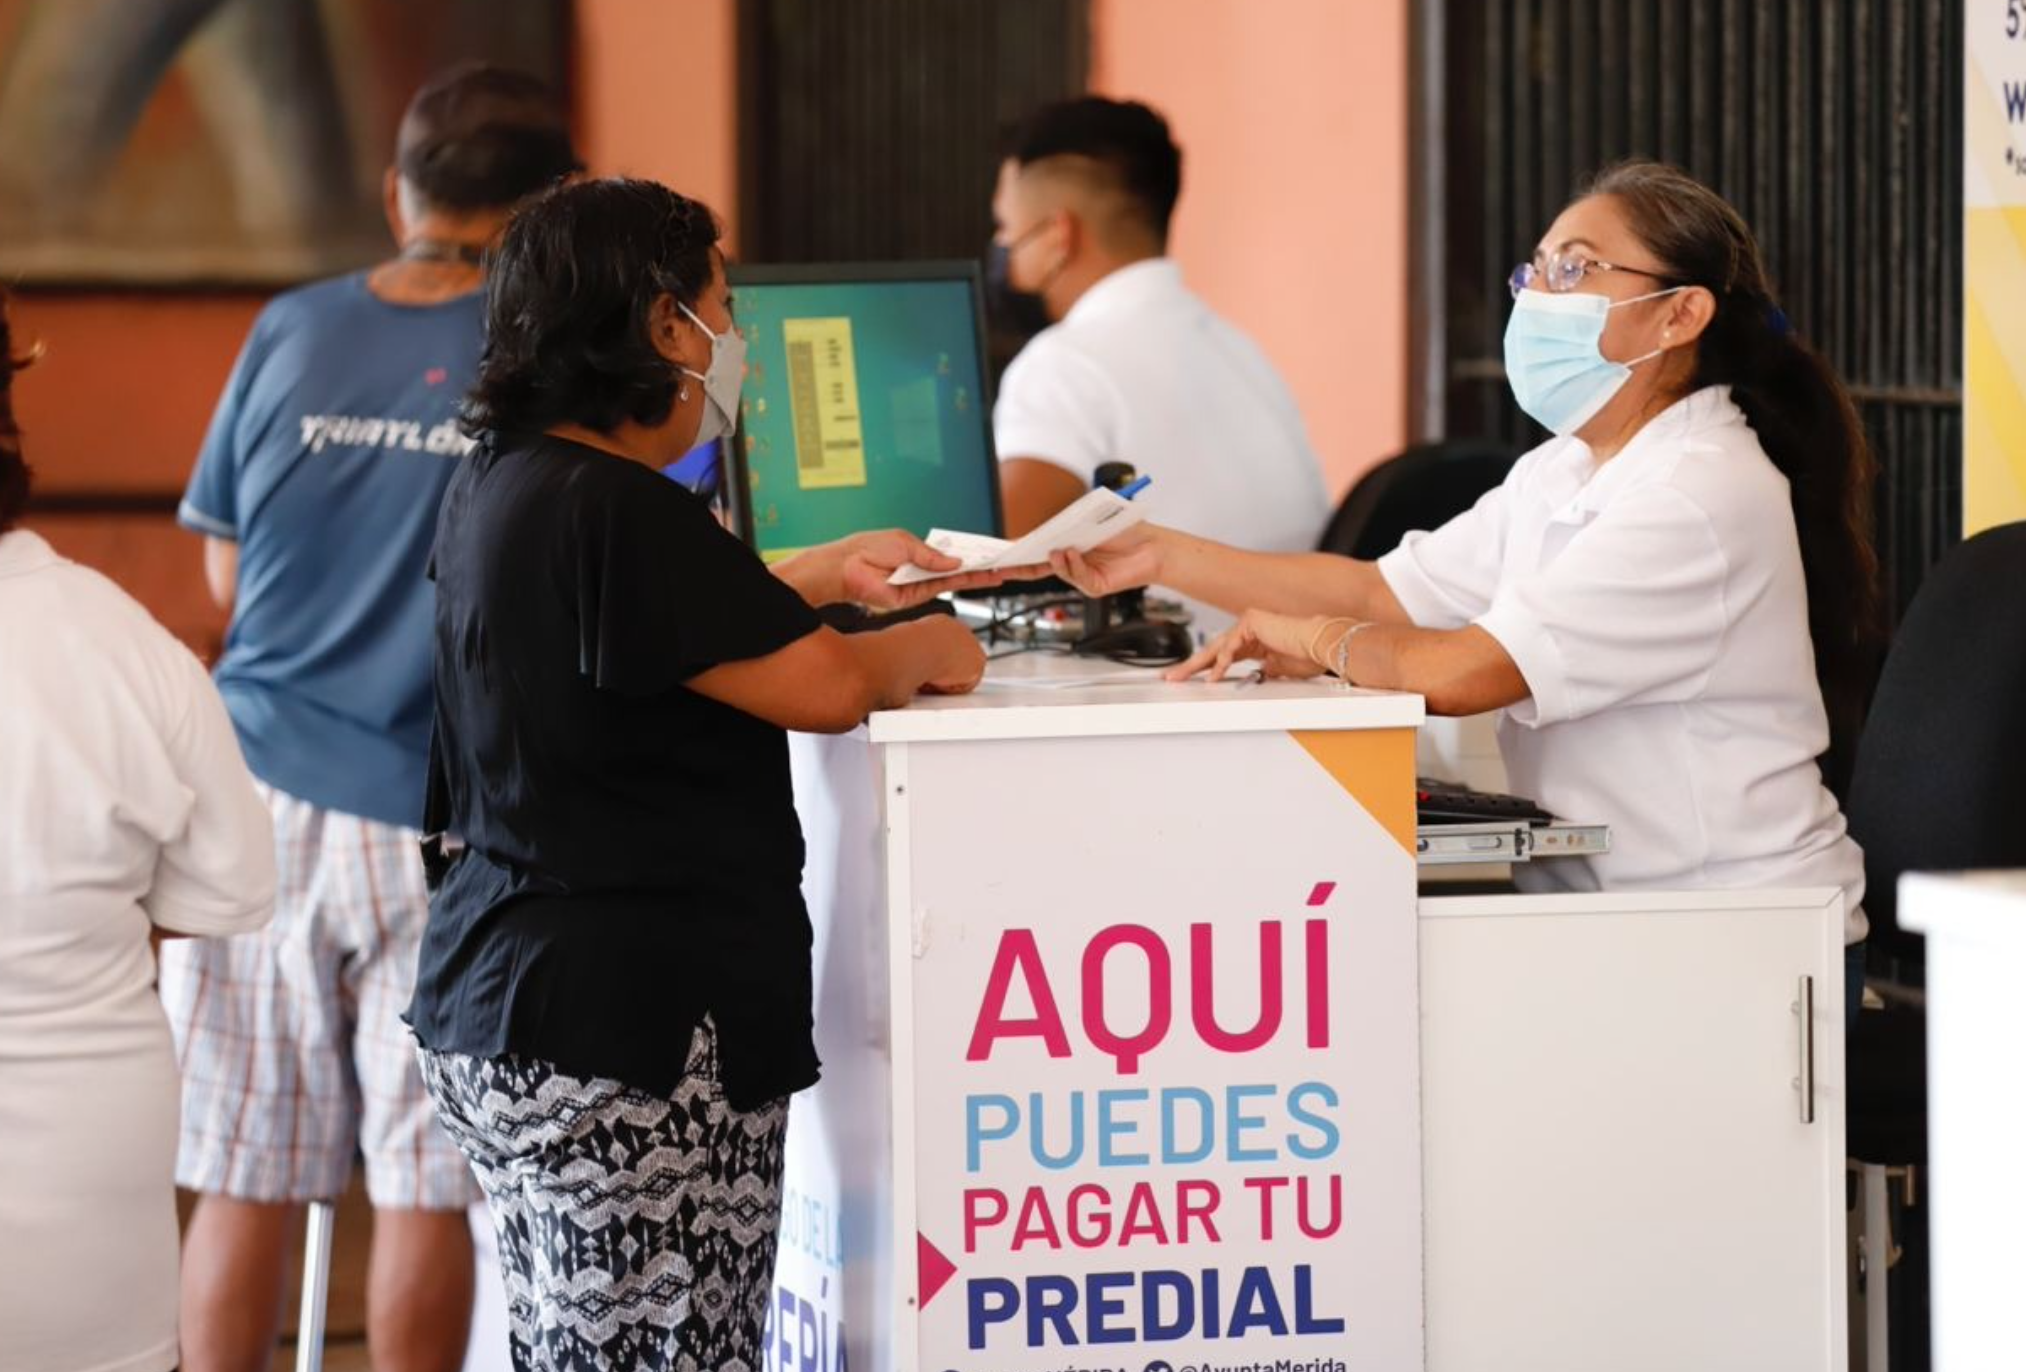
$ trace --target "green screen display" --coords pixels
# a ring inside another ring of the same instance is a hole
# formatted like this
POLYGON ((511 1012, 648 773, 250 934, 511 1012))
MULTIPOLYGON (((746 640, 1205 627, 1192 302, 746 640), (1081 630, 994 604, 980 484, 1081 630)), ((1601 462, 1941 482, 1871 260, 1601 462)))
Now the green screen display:
POLYGON ((970 279, 847 281, 813 284, 734 279, 735 310, 749 349, 740 420, 751 543, 770 560, 860 531, 894 526, 924 535, 933 527, 995 534, 995 470, 978 340, 974 287, 970 279))

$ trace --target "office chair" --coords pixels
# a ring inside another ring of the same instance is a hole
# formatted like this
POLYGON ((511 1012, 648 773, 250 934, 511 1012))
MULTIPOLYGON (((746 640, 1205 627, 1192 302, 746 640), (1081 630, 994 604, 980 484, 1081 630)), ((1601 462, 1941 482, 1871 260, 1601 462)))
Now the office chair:
POLYGON ((1470 507, 1482 495, 1503 481, 1518 455, 1507 446, 1490 440, 1449 440, 1416 445, 1368 470, 1352 487, 1328 523, 1318 544, 1320 550, 1370 560, 1394 549, 1406 533, 1416 529, 1432 530, 1470 507))
MULTIPOLYGON (((1902 872, 2026 866, 2026 791, 2017 774, 2026 746, 2026 618, 2026 521, 1986 531, 1953 549, 1930 573, 1905 615, 1889 653, 1856 752, 1847 811, 1851 834, 1864 849, 1870 966, 1889 975, 1880 988, 1920 987, 1924 941, 1896 926, 1897 882, 1902 872)), ((1847 1052, 1847 1155, 1861 1170, 1866 1220, 1867 1366, 1913 1372, 1928 1365, 1925 1214, 1909 1200, 1903 1218, 1903 1296, 1890 1302, 1902 1318, 1887 1317, 1887 1183, 1900 1179, 1911 1199, 1915 1172, 1926 1164, 1925 1014, 1916 989, 1889 996, 1887 1010, 1861 1012, 1847 1052)))

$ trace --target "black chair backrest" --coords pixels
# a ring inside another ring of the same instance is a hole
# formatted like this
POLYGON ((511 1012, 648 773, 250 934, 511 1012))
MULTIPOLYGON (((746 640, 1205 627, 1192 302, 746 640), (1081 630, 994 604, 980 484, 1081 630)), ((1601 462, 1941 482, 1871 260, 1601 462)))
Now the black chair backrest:
POLYGON ((1852 835, 1864 849, 1867 887, 1864 902, 1874 943, 1892 956, 1919 961, 1921 941, 1896 925, 1897 878, 1906 871, 2026 867, 2026 622, 2026 521, 1985 531, 1955 548, 1930 572, 1908 609, 1887 656, 1856 754, 1847 810, 1852 835))
POLYGON ((1456 440, 1417 445, 1369 470, 1348 493, 1327 526, 1318 545, 1321 550, 1370 560, 1394 549, 1406 533, 1418 529, 1433 530, 1470 507, 1479 497, 1503 481, 1518 455, 1509 448, 1487 440, 1456 440))

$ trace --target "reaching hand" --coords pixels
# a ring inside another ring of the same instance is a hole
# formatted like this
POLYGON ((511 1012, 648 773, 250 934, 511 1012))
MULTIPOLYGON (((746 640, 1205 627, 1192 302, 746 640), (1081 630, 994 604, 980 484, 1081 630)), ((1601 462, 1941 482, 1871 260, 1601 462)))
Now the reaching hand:
POLYGON ((839 590, 843 599, 884 611, 912 608, 946 592, 991 587, 1019 574, 1015 570, 965 573, 899 586, 889 584, 888 578, 901 566, 914 565, 934 572, 951 572, 961 565, 958 559, 940 553, 912 534, 897 529, 855 535, 834 545, 839 555, 839 590))
POLYGON ((1143 524, 1130 529, 1108 542, 1083 554, 1070 549, 1054 554, 1050 559, 1054 573, 1090 597, 1104 596, 1145 586, 1159 580, 1162 563, 1161 544, 1155 527, 1143 524))
POLYGON ((1305 679, 1321 675, 1324 669, 1308 656, 1309 645, 1325 621, 1319 618, 1291 616, 1251 609, 1231 628, 1210 641, 1193 656, 1166 673, 1168 681, 1184 681, 1202 672, 1210 682, 1223 679, 1237 660, 1259 660, 1267 677, 1305 679))

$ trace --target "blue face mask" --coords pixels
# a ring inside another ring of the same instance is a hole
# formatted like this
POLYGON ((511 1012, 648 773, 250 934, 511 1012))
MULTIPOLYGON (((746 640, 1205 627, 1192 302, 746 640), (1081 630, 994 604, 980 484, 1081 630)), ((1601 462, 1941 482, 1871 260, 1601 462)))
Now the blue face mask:
POLYGON ((1561 294, 1523 289, 1516 298, 1504 339, 1506 375, 1518 405, 1531 417, 1558 436, 1573 434, 1599 412, 1629 379, 1632 367, 1665 351, 1660 348, 1627 362, 1614 362, 1601 355, 1600 342, 1611 308, 1672 294, 1684 287, 1675 287, 1615 302, 1602 295, 1580 292, 1561 294))

